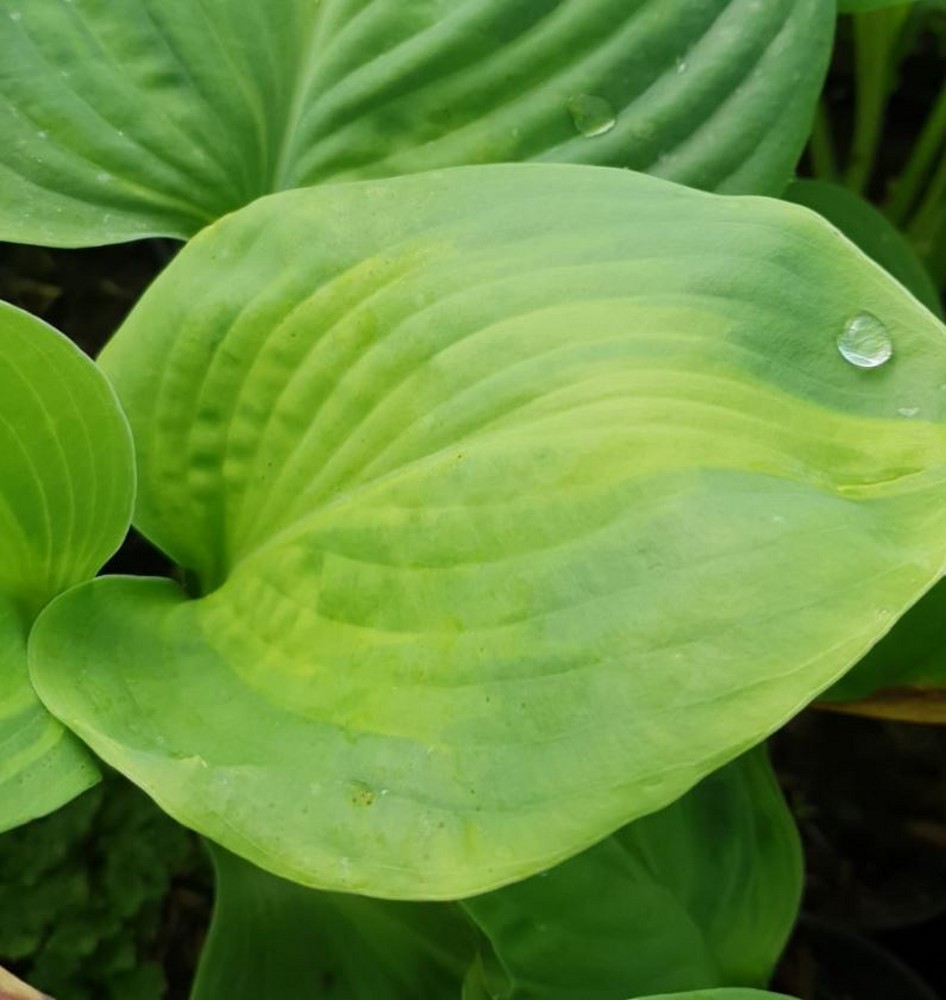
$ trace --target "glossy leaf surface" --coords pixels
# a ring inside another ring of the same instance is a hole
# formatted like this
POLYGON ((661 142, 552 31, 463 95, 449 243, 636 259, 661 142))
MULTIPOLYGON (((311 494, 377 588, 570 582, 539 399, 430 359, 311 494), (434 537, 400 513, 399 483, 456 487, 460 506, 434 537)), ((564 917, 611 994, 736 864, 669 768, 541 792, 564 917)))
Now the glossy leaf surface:
POLYGON ((851 665, 936 578, 946 557, 946 336, 933 316, 815 215, 783 202, 719 198, 621 170, 519 166, 462 169, 383 182, 328 186, 266 198, 199 235, 151 288, 101 359, 127 410, 140 448, 138 526, 198 580, 196 601, 168 581, 105 579, 74 591, 46 610, 32 640, 34 681, 55 713, 173 815, 262 867, 311 886, 393 897, 461 898, 551 867, 631 820, 670 803, 705 775, 766 736, 851 665), (882 339, 893 360, 868 370, 843 360, 837 339, 852 332, 882 339))
POLYGON ((874 206, 856 193, 840 185, 814 180, 798 180, 791 184, 784 195, 787 199, 816 211, 843 232, 846 236, 906 287, 928 308, 942 318, 942 306, 937 288, 932 278, 906 237, 874 206))
POLYGON ((0 829, 8 829, 60 806, 97 780, 98 773, 88 754, 38 702, 27 674, 26 637, 36 613, 55 595, 94 574, 119 544, 129 524, 133 499, 133 465, 129 432, 112 390, 90 360, 62 336, 32 316, 0 302, 0 829))
POLYGON ((392 902, 310 890, 271 875, 217 848, 212 848, 217 885, 214 916, 190 1000, 257 1000, 268 997, 318 997, 327 1000, 405 1000, 451 998, 459 1000, 462 978, 475 950, 472 929, 450 903, 424 904, 392 902))
POLYGON ((630 166, 699 187, 736 192, 780 192, 800 155, 827 63, 834 13, 824 0, 589 0, 269 0, 0 0, 0 200, 4 205, 0 239, 55 245, 89 245, 158 234, 187 237, 212 220, 269 192, 326 181, 391 175, 469 163, 534 160, 630 166))
POLYGON ((493 947, 479 971, 491 997, 536 1000, 612 1000, 663 990, 728 985, 758 986, 767 984, 796 918, 802 885, 801 852, 795 827, 763 752, 754 751, 705 779, 693 791, 662 811, 636 821, 593 848, 545 874, 462 903, 493 947))
MULTIPOLYGON (((946 584, 940 582, 896 623, 890 633, 853 669, 825 694, 832 701, 860 700, 879 695, 855 709, 859 712, 925 721, 946 720, 946 692, 939 694, 935 688, 946 684, 946 584)), ((795 182, 787 189, 785 198, 811 208, 829 220, 864 251, 908 288, 923 304, 941 316, 942 308, 935 283, 906 238, 871 204, 847 188, 825 182, 804 180, 795 182)))

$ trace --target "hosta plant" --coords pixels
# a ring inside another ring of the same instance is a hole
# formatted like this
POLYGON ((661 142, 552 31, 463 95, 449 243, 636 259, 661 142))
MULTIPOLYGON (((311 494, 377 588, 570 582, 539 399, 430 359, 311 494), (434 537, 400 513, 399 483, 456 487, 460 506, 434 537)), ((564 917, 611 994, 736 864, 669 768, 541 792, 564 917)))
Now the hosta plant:
POLYGON ((75 247, 156 235, 190 240, 136 305, 94 366, 62 337, 9 305, 0 310, 0 738, 0 827, 9 828, 61 806, 113 767, 208 843, 217 874, 218 904, 193 998, 281 996, 750 1000, 763 994, 797 913, 802 878, 797 837, 760 742, 845 675, 938 580, 946 559, 946 339, 930 277, 858 199, 789 181, 812 125, 837 13, 826 0, 551 0, 521 5, 482 0, 287 0, 256 6, 233 0, 2 0, 0 38, 0 236, 21 242, 75 247), (127 532, 134 526, 178 567, 173 579, 95 574, 127 532))

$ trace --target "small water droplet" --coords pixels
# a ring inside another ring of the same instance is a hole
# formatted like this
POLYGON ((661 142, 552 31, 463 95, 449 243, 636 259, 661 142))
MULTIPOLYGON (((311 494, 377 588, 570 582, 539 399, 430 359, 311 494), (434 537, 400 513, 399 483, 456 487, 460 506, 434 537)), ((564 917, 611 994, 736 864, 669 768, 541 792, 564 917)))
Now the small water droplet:
POLYGON ((897 410, 899 415, 909 418, 916 416, 919 412, 919 407, 902 407, 897 410))
POLYGON ((590 138, 601 136, 609 132, 615 127, 617 119, 614 110, 607 100, 599 96, 586 94, 581 94, 567 100, 566 106, 576 129, 583 137, 590 138))
POLYGON ((878 317, 868 312, 862 312, 849 319, 837 340, 837 347, 843 358, 856 367, 868 369, 879 367, 889 361, 893 353, 893 346, 887 327, 878 317))
POLYGON ((107 172, 103 171, 96 174, 96 180, 101 183, 107 183, 112 180, 112 175, 107 172))
POLYGON ((686 72, 688 68, 688 65, 685 59, 677 57, 675 61, 677 74, 682 74, 686 72))
POLYGON ((36 133, 37 138, 41 140, 46 140, 48 137, 48 132, 41 130, 36 133))
POLYGON ((16 11, 12 11, 9 15, 10 19, 14 21, 18 21, 21 20, 22 16, 21 12, 16 11))

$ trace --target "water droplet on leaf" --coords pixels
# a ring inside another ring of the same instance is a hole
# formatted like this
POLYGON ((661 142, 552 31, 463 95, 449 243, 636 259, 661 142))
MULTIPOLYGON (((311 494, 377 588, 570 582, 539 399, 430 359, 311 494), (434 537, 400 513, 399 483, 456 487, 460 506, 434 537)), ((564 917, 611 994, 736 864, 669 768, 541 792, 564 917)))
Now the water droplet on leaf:
POLYGON ((889 361, 893 353, 893 345, 886 325, 876 316, 868 312, 862 312, 850 318, 847 322, 837 341, 838 350, 844 359, 857 367, 866 369, 879 367, 889 361))
POLYGON ((566 106, 577 131, 586 138, 598 137, 609 132, 615 127, 617 119, 613 108, 604 98, 594 95, 583 94, 570 98, 567 102, 566 106))
POLYGON ((916 416, 919 412, 919 407, 900 407, 897 412, 900 415, 908 418, 916 416))

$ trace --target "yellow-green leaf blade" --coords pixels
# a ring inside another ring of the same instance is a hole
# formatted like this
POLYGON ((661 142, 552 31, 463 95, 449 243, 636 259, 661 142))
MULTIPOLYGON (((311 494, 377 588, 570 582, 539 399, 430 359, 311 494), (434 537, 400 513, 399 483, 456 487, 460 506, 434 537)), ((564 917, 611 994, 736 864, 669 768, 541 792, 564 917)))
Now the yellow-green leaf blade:
POLYGON ((0 829, 15 826, 61 805, 96 781, 98 773, 88 754, 39 703, 27 673, 27 635, 35 615, 56 594, 93 575, 121 541, 130 520, 134 489, 130 434, 112 390, 88 358, 55 331, 16 308, 0 302, 0 752, 0 829))
POLYGON ((769 980, 797 916, 802 884, 802 863, 797 831, 763 753, 755 750, 705 779, 693 790, 666 809, 628 825, 598 845, 544 874, 460 903, 493 947, 480 968, 493 996, 536 1000, 565 1000, 580 993, 590 1000, 717 985, 762 986, 769 980))
POLYGON ((99 581, 63 597, 45 613, 33 641, 34 677, 55 713, 176 816, 262 867, 312 886, 396 897, 457 897, 501 885, 560 861, 636 817, 666 805, 711 771, 769 733, 849 667, 936 578, 946 557, 945 340, 940 322, 815 215, 781 202, 715 197, 627 172, 573 167, 482 167, 277 195, 223 220, 192 242, 153 287, 103 357, 140 443, 139 527, 197 577, 203 597, 192 601, 168 582, 99 581), (892 360, 869 370, 847 362, 837 338, 868 316, 889 335, 892 360), (77 662, 97 664, 74 684, 77 662))

